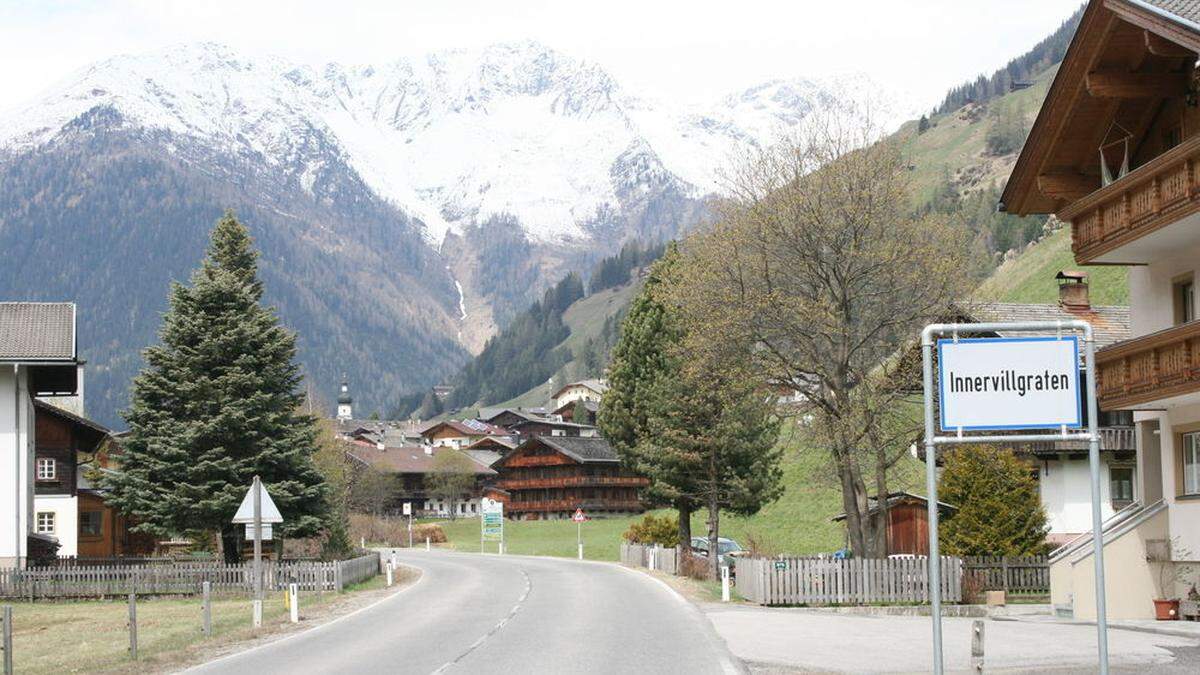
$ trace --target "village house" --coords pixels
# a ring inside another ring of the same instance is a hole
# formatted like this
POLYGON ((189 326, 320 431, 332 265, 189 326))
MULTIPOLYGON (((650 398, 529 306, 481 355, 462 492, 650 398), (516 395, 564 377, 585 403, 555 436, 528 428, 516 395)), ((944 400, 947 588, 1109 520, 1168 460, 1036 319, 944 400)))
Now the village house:
POLYGON ((432 424, 422 430, 420 434, 423 444, 439 447, 465 448, 482 439, 489 437, 505 437, 510 435, 509 430, 480 420, 470 419, 466 420, 448 420, 432 424))
POLYGON ((599 401, 584 399, 578 399, 565 403, 556 409, 553 414, 557 416, 563 421, 592 426, 596 425, 596 419, 599 409, 599 401))
POLYGON ((578 400, 599 402, 609 387, 604 380, 596 379, 589 379, 567 384, 551 395, 551 409, 557 410, 570 403, 578 400))
POLYGON ((38 534, 54 537, 59 543, 58 556, 71 557, 79 555, 79 542, 82 537, 99 537, 102 533, 103 511, 91 509, 84 511, 80 509, 79 488, 81 483, 91 486, 82 474, 80 456, 95 453, 110 437, 109 430, 101 425, 42 400, 35 400, 35 506, 34 531, 38 534))
POLYGON ((588 438, 600 436, 599 430, 594 426, 563 421, 556 418, 523 421, 512 425, 509 430, 522 439, 540 436, 567 437, 581 437, 588 438))
POLYGON ((479 501, 485 488, 495 479, 497 472, 462 450, 446 445, 433 446, 377 447, 363 445, 351 449, 348 453, 353 460, 391 477, 393 482, 383 500, 385 511, 392 513, 402 513, 404 504, 411 504, 415 514, 443 517, 453 516, 470 516, 479 514, 479 501), (463 464, 470 467, 475 480, 472 488, 454 497, 429 494, 425 478, 438 468, 435 458, 444 453, 460 454, 469 461, 463 464))
POLYGON ((78 369, 75 305, 70 303, 0 302, 0 503, 5 505, 0 518, 0 567, 23 567, 30 558, 40 558, 52 553, 58 544, 52 537, 34 534, 35 472, 34 458, 37 441, 35 402, 36 397, 75 396, 78 392, 78 369))
POLYGON ((616 453, 606 440, 596 437, 568 437, 534 436, 492 465, 500 474, 494 486, 507 494, 506 512, 509 517, 519 519, 558 519, 571 517, 577 509, 581 509, 590 517, 598 517, 641 513, 644 509, 639 492, 649 484, 648 480, 622 467, 616 453))
MULTIPOLYGON (((1018 456, 1030 463, 1033 475, 1038 482, 1042 504, 1046 511, 1050 528, 1048 540, 1051 544, 1060 545, 1091 530, 1091 503, 1090 470, 1086 443, 1075 441, 1046 441, 1014 444, 1010 447, 1018 456)), ((1087 273, 1063 270, 1057 276, 1059 283, 1059 302, 1052 304, 981 302, 962 302, 957 309, 956 321, 972 323, 991 323, 1009 321, 1029 321, 1086 320, 1093 326, 1097 350, 1130 338, 1129 308, 1122 306, 1091 306, 1087 273)), ((1103 410, 1100 415, 1102 474, 1102 514, 1105 520, 1132 503, 1137 495, 1135 437, 1132 412, 1103 410)), ((972 337, 1020 337, 1028 334, 1018 330, 980 334, 972 337)))
MULTIPOLYGON (((1132 411, 1137 451, 1132 505, 1108 520, 1103 534, 1108 615, 1116 619, 1153 618, 1155 599, 1181 598, 1198 579, 1195 570, 1200 563, 1200 322, 1196 322, 1195 280, 1200 268, 1200 118, 1195 86, 1195 67, 1200 45, 1200 3, 1171 0, 1090 0, 1004 192, 1003 208, 1014 214, 1054 213, 1071 227, 1073 256, 1079 265, 1129 265, 1131 338, 1098 350, 1096 382, 1101 410, 1132 411)), ((1096 617, 1091 539, 1085 535, 1058 549, 1051 557, 1051 600, 1059 611, 1087 621, 1096 617)))

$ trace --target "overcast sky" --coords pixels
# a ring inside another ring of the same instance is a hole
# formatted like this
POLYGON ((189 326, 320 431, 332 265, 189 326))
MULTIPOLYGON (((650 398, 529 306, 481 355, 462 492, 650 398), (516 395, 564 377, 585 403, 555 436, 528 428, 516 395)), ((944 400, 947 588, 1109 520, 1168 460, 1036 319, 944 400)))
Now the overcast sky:
POLYGON ((119 53, 138 53, 190 41, 218 41, 251 53, 270 53, 309 63, 373 63, 444 48, 479 46, 498 41, 533 39, 602 65, 627 87, 653 97, 702 102, 769 79, 865 73, 924 108, 932 107, 951 86, 985 71, 990 73, 1049 34, 1081 4, 1080 0, 739 0, 673 2, 662 0, 421 0, 325 0, 189 0, 119 0, 86 2, 66 0, 0 0, 0 109, 33 97, 54 81, 91 62, 119 53))

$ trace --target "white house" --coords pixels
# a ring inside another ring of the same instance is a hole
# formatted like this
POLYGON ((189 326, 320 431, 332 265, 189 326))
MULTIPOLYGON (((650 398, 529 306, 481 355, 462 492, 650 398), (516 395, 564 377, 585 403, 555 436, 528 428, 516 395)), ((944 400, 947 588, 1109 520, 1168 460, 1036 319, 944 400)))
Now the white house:
POLYGON ((31 554, 37 555, 45 550, 45 537, 33 536, 35 423, 34 397, 43 396, 73 396, 77 394, 77 356, 74 305, 69 303, 0 302, 0 567, 23 567, 31 554))
POLYGON ((569 403, 580 400, 599 403, 608 386, 604 380, 590 379, 566 384, 551 396, 551 409, 557 410, 569 403))
MULTIPOLYGON (((1200 46, 1200 3, 1169 0, 1090 0, 1002 196, 1004 209, 1015 214, 1052 213, 1071 226, 1073 256, 1079 265, 1128 265, 1132 337, 1098 350, 1096 381, 1100 408, 1109 411, 1132 411, 1136 437, 1134 503, 1104 523, 1103 540, 1108 617, 1122 619, 1151 618, 1171 605, 1151 601, 1180 599, 1200 578, 1200 359, 1200 325, 1196 313, 1195 281, 1200 274, 1200 114, 1191 84, 1200 46), (1097 63, 1106 74, 1097 77, 1097 63)), ((1097 615, 1091 540, 1085 535, 1057 550, 1051 557, 1051 599, 1058 610, 1082 619, 1094 619, 1097 615)))

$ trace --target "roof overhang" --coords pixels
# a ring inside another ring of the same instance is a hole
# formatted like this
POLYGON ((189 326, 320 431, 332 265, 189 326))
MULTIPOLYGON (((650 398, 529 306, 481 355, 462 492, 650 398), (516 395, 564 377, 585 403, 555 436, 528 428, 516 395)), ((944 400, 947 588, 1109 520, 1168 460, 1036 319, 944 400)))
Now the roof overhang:
MULTIPOLYGON (((1087 80, 1103 54, 1109 38, 1122 22, 1146 31, 1148 42, 1151 34, 1194 53, 1200 53, 1200 25, 1142 0, 1090 0, 1002 194, 1001 203, 1002 210, 1019 215, 1056 212, 1068 202, 1045 195, 1038 182, 1054 178, 1059 167, 1048 167, 1047 163, 1067 135, 1066 131, 1083 97, 1088 97, 1087 80)), ((1104 112, 1098 114, 1110 121, 1084 126, 1092 133, 1103 132, 1119 113, 1116 102, 1102 104, 1104 112)))

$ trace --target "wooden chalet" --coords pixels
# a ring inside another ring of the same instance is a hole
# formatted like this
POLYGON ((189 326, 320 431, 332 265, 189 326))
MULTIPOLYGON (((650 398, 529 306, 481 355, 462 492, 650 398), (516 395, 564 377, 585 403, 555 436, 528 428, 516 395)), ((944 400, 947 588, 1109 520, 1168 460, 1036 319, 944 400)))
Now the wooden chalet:
POLYGON ((599 401, 578 399, 566 403, 555 410, 554 414, 561 418, 563 421, 592 426, 596 425, 596 418, 599 408, 599 401))
MULTIPOLYGON (((928 527, 928 501, 925 497, 906 492, 892 492, 887 496, 886 551, 888 555, 908 555, 927 556, 929 552, 928 527)), ((871 497, 869 513, 875 527, 883 514, 877 497, 871 497)), ((955 506, 938 502, 939 513, 944 516, 955 510, 955 506)), ((837 523, 845 520, 847 516, 843 513, 831 519, 837 523)))
POLYGON ((445 446, 457 448, 464 448, 484 438, 491 436, 509 436, 509 430, 491 423, 472 419, 466 420, 448 420, 431 424, 419 433, 424 444, 436 446, 445 446))
POLYGON ((495 486, 508 494, 506 510, 510 517, 521 519, 558 519, 571 517, 576 509, 581 509, 590 517, 598 517, 641 513, 644 509, 639 492, 649 484, 648 480, 621 466, 616 453, 605 439, 597 437, 534 436, 493 465, 500 474, 495 486))
POLYGON ((563 421, 556 419, 540 419, 521 422, 513 425, 510 430, 523 439, 540 436, 563 437, 599 437, 599 430, 591 425, 563 421))

